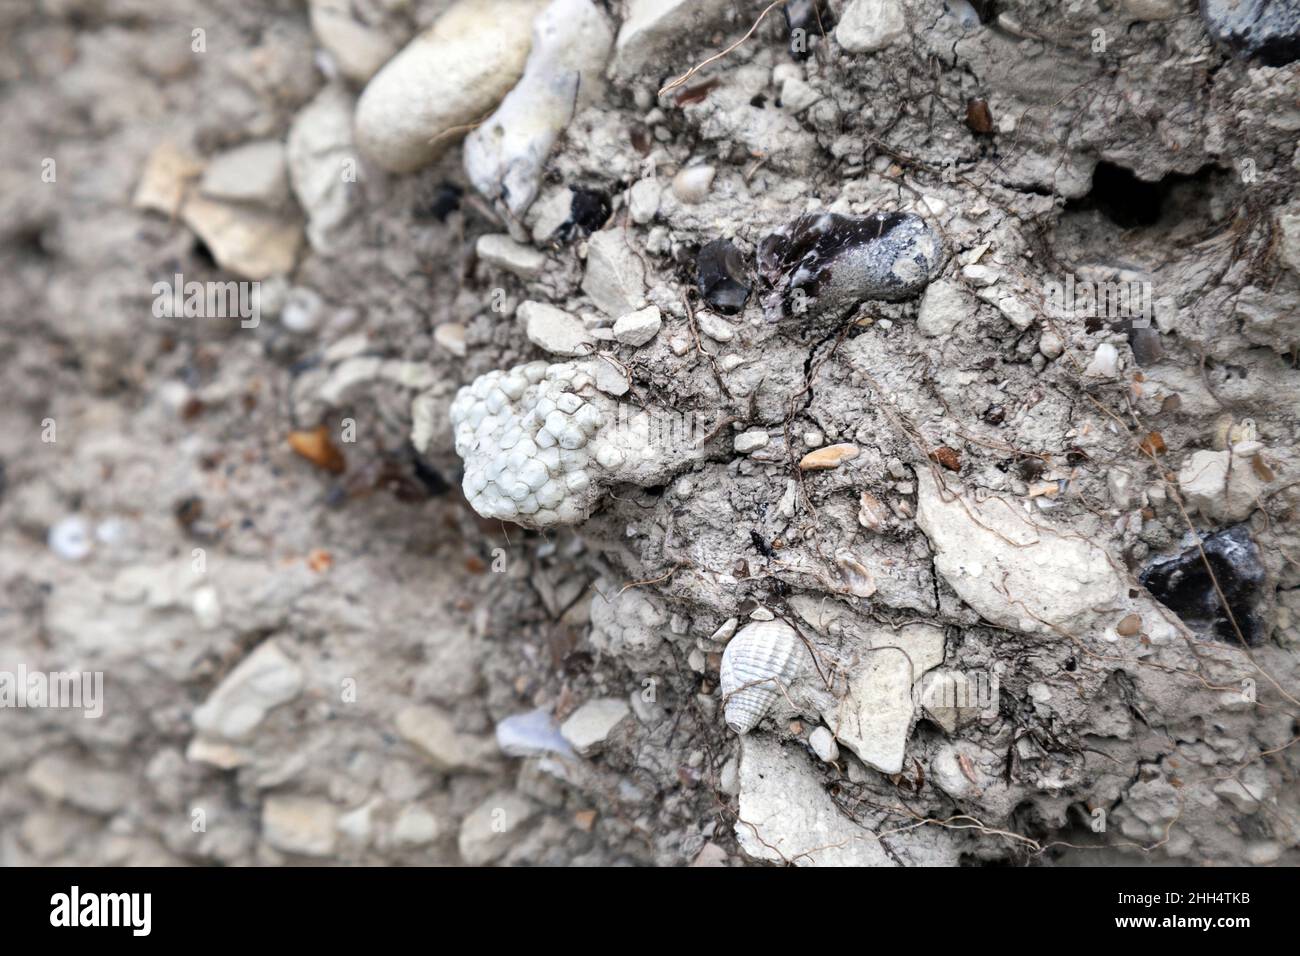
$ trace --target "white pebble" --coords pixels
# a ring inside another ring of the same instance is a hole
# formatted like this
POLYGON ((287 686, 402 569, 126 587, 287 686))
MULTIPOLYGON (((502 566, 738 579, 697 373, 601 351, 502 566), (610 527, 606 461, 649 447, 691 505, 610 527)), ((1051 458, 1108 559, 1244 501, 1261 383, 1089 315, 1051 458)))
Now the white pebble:
POLYGON ((709 165, 702 165, 682 169, 673 179, 672 188, 675 195, 682 203, 693 204, 703 201, 709 194, 716 172, 714 167, 709 165))

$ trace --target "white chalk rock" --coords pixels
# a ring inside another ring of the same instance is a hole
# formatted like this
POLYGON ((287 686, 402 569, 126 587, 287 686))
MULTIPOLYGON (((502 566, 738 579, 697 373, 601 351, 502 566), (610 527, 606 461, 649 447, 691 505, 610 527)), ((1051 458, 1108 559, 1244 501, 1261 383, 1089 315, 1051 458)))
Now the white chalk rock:
POLYGON ((979 501, 951 481, 947 490, 940 487, 929 470, 917 470, 917 524, 930 540, 936 569, 963 600, 987 620, 1004 627, 1059 636, 1058 628, 1073 632, 1086 625, 1093 609, 1120 606, 1128 587, 1115 562, 1087 537, 1034 522, 1016 505, 998 495, 979 501))
POLYGON ((353 99, 341 85, 331 85, 324 88, 295 118, 289 132, 286 152, 292 188, 308 218, 306 231, 308 242, 318 253, 327 254, 338 251, 336 237, 351 215, 358 200, 357 183, 359 165, 352 134, 353 99))
POLYGON ((911 692, 914 668, 907 655, 892 648, 882 648, 868 653, 864 663, 848 675, 848 691, 842 699, 823 709, 822 716, 840 742, 844 744, 865 763, 884 773, 898 773, 902 769, 913 708, 911 692))
POLYGON ((284 145, 276 140, 260 140, 241 145, 218 155, 207 166, 200 184, 200 192, 209 198, 257 204, 273 209, 283 208, 289 197, 284 145))
POLYGON ((657 306, 651 306, 622 316, 614 323, 613 332, 618 343, 637 347, 647 344, 658 334, 662 326, 661 312, 657 306))
POLYGON ((739 846, 750 858, 804 866, 897 866, 881 845, 877 835, 847 818, 819 782, 808 761, 770 737, 752 735, 743 739, 739 770, 739 811, 735 831, 739 846))
POLYGON ((391 172, 410 172, 438 158, 459 136, 457 129, 475 123, 496 106, 522 75, 530 46, 532 19, 542 7, 542 0, 459 0, 379 71, 369 83, 358 101, 355 123, 357 143, 366 155, 391 172))
POLYGON ((844 9, 840 20, 835 30, 835 36, 839 44, 844 50, 855 53, 880 51, 905 35, 906 24, 900 0, 851 0, 844 9))
POLYGON ((826 727, 820 726, 813 730, 809 737, 809 743, 813 750, 823 762, 831 763, 837 761, 841 755, 833 735, 826 727))
POLYGON ((1188 508, 1211 518, 1229 522, 1242 521, 1251 514, 1265 489, 1265 485, 1257 475, 1248 456, 1228 451, 1207 451, 1195 451, 1183 466, 1178 475, 1179 488, 1187 503, 1188 508))
POLYGON ((615 318, 640 309, 645 305, 645 289, 644 266, 634 249, 630 247, 628 237, 622 229, 613 228, 594 233, 589 240, 586 272, 581 287, 602 311, 615 318))
POLYGON ((709 195, 716 172, 715 168, 709 164, 684 168, 673 179, 672 187, 674 195, 683 203, 694 204, 702 202, 709 195))
POLYGON ((518 310, 518 319, 524 323, 526 336, 532 343, 552 354, 569 357, 574 357, 589 354, 593 349, 595 340, 579 319, 565 311, 545 303, 528 301, 521 304, 518 310))
POLYGON ((282 651, 273 639, 261 644, 231 671, 203 705, 194 711, 193 721, 197 729, 203 734, 235 741, 247 738, 262 721, 270 710, 296 697, 302 689, 304 678, 301 668, 282 651))
POLYGON ((587 702, 577 709, 560 727, 560 734, 577 752, 585 756, 597 752, 604 744, 606 740, 630 714, 630 706, 624 699, 602 698, 587 702))
POLYGON ((658 212, 662 195, 662 187, 656 178, 645 178, 638 181, 631 186, 629 193, 629 212, 634 222, 641 224, 646 224, 652 221, 658 212))
POLYGON ((277 794, 267 798, 262 810, 262 831, 267 843, 286 853, 317 857, 332 855, 335 847, 338 813, 328 801, 318 798, 277 794))
POLYGON ((499 202, 516 219, 522 216, 536 197, 545 163, 557 139, 576 113, 592 102, 602 88, 601 74, 612 46, 613 33, 604 15, 590 0, 554 0, 534 21, 531 50, 522 77, 492 116, 467 136, 464 147, 464 165, 468 178, 484 197, 499 202))
POLYGON ((766 429, 754 429, 735 436, 733 446, 736 452, 742 454, 748 454, 767 446, 770 438, 766 429))
POLYGON ((1119 352, 1115 345, 1104 343, 1097 347, 1092 359, 1084 372, 1085 376, 1105 378, 1114 378, 1118 373, 1119 352))
POLYGON ((360 23, 353 17, 350 0, 309 0, 310 23, 317 40, 332 57, 344 77, 355 83, 365 83, 397 52, 395 43, 383 32, 360 23))
POLYGON ((959 283, 949 279, 941 279, 930 284, 923 295, 917 319, 918 330, 924 335, 930 337, 942 337, 951 333, 964 321, 974 316, 975 304, 959 283))
POLYGON ((541 274, 546 261, 545 256, 540 252, 515 240, 505 233, 481 235, 476 244, 476 255, 481 260, 525 278, 534 278, 541 274))

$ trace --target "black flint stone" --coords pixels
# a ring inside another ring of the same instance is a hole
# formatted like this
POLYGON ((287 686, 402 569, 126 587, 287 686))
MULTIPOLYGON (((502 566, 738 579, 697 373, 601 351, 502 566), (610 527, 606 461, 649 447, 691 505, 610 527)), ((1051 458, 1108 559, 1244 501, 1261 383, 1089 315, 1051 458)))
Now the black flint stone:
MULTIPOLYGON (((1194 546, 1173 558, 1153 563, 1140 576, 1141 582, 1154 597, 1175 613, 1191 628, 1228 643, 1239 644, 1236 632, 1222 606, 1198 548, 1194 546)), ((1266 575, 1257 546, 1246 525, 1238 525, 1204 538, 1201 546, 1241 633, 1249 645, 1257 644, 1266 637, 1260 607, 1266 575)))
POLYGON ((734 314, 742 310, 750 292, 744 260, 740 250, 727 240, 719 239, 706 244, 700 251, 696 259, 698 285, 702 296, 709 305, 725 314, 734 314))
POLYGON ((790 54, 794 59, 803 60, 812 54, 812 45, 809 41, 812 36, 819 37, 830 34, 836 23, 834 16, 826 3, 822 0, 791 0, 784 5, 783 10, 790 35, 790 54))
POLYGON ((608 196, 601 192, 580 187, 571 187, 570 216, 557 232, 563 240, 568 241, 584 238, 602 227, 611 214, 612 207, 608 196))

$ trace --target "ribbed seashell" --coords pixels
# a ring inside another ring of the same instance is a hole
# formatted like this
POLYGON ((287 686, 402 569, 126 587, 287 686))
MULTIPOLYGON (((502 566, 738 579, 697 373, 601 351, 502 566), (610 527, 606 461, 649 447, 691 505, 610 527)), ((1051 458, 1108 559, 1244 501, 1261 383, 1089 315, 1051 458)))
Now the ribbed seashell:
POLYGON ((755 726, 803 670, 809 652, 797 632, 791 626, 780 620, 753 622, 740 630, 725 647, 720 668, 720 677, 726 723, 738 734, 745 734, 755 726))

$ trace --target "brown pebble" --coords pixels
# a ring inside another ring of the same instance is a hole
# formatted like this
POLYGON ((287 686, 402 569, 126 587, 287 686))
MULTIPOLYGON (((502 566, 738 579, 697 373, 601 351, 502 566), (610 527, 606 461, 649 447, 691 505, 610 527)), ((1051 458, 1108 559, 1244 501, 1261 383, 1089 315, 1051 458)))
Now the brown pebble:
POLYGON ((1116 627, 1117 634, 1128 637, 1136 634, 1141 630, 1142 624, 1142 618, 1136 614, 1129 614, 1119 621, 1116 627))
POLYGON ((332 566, 333 560, 330 552, 323 549, 314 549, 308 554, 307 563, 311 571, 319 573, 327 570, 332 566))
POLYGON ((594 827, 597 817, 597 811, 593 810, 583 810, 575 812, 573 817, 575 825, 584 832, 590 832, 594 827))
POLYGON ((331 442, 328 427, 320 424, 316 429, 290 432, 288 436, 288 443, 293 451, 321 469, 335 473, 342 473, 346 467, 346 462, 342 454, 331 442))
POLYGON ((173 507, 173 513, 178 523, 187 530, 202 517, 204 506, 202 498, 195 496, 191 496, 178 501, 173 507))
POLYGON ((972 98, 967 100, 966 117, 966 124, 972 132, 983 135, 991 135, 994 131, 993 117, 987 101, 981 98, 972 98))
POLYGON ((961 465, 960 453, 955 449, 948 446, 941 446, 931 452, 931 458, 947 470, 955 472, 960 471, 961 465))

